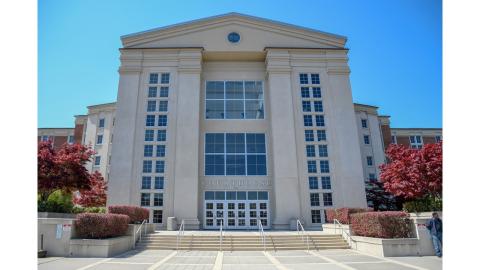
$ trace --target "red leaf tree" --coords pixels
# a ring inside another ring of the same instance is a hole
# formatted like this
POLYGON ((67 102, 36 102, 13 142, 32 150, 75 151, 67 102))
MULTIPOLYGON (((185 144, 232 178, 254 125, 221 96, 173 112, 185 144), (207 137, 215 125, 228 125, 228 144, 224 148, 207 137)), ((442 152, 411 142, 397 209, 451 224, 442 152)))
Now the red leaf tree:
POLYGON ((442 191, 442 142, 426 145, 421 149, 411 149, 401 145, 390 144, 386 152, 387 156, 390 162, 380 166, 380 179, 384 184, 385 190, 395 196, 400 197, 406 200, 413 200, 423 198, 429 196, 440 198, 442 191))
POLYGON ((90 190, 81 191, 73 197, 73 202, 84 207, 96 207, 105 206, 107 197, 106 196, 107 184, 102 175, 97 171, 96 171, 90 175, 90 190))

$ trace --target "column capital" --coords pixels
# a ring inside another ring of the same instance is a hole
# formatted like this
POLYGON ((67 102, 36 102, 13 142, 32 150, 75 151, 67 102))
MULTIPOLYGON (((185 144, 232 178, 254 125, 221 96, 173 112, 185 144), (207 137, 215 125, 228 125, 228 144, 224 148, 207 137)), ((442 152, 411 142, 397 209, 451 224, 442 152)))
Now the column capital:
POLYGON ((190 49, 180 50, 178 53, 178 72, 187 73, 192 73, 196 74, 201 72, 202 60, 202 50, 204 49, 199 48, 197 49, 190 49))
POLYGON ((290 54, 287 50, 267 49, 266 52, 267 52, 265 60, 266 68, 266 70, 268 74, 277 73, 290 73, 292 68, 291 69, 290 58, 290 54))

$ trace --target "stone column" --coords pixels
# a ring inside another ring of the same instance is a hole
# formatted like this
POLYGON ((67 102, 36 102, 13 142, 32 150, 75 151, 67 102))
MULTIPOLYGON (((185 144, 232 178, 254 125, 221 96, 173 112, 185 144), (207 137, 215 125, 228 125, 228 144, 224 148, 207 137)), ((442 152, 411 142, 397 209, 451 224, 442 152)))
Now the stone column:
POLYGON ((193 49, 179 51, 179 62, 177 80, 177 107, 175 137, 176 135, 175 150, 174 174, 173 207, 173 213, 180 225, 182 219, 190 219, 186 224, 188 229, 199 229, 198 212, 198 194, 199 178, 198 174, 199 154, 199 129, 200 99, 201 83, 200 79, 201 67, 201 59, 202 55, 200 49, 193 49))
POLYGON ((300 218, 300 203, 296 149, 294 117, 294 103, 292 94, 290 57, 288 51, 272 51, 268 50, 266 58, 267 79, 269 87, 268 102, 271 133, 271 141, 270 158, 273 158, 273 167, 269 171, 273 177, 274 196, 273 207, 275 212, 272 224, 274 229, 288 229, 290 226, 290 219, 300 218))

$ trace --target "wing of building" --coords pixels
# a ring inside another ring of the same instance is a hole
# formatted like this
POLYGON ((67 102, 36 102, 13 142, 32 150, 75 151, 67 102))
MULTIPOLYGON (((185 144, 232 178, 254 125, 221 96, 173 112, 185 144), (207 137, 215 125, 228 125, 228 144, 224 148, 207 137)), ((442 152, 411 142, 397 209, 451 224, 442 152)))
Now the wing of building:
POLYGON ((223 222, 228 229, 255 229, 259 220, 265 228, 288 229, 293 219, 301 218, 308 228, 316 228, 325 222, 325 208, 366 207, 364 180, 377 178, 379 165, 385 161, 384 149, 392 140, 400 142, 405 135, 417 147, 442 135, 440 129, 420 129, 414 130, 390 129, 388 116, 378 116, 377 107, 353 103, 345 37, 287 24, 235 13, 218 16, 155 29, 122 37, 120 75, 117 102, 88 107, 88 114, 75 117, 74 141, 92 145, 98 154, 88 169, 99 170, 108 180, 108 204, 138 205, 150 209, 150 222, 157 223, 159 228, 165 228, 169 217, 187 221, 191 228, 216 229, 223 222))

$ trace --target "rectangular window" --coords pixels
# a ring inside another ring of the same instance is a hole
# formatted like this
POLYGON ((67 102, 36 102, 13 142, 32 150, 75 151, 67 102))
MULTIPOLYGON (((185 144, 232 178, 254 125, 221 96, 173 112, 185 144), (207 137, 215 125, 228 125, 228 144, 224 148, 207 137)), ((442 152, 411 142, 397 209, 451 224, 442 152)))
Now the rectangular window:
POLYGON ((362 128, 367 128, 368 127, 367 124, 367 120, 365 119, 361 119, 361 122, 362 128))
POLYGON ((315 112, 323 112, 323 105, 322 101, 314 101, 314 108, 315 112))
POLYGON ((161 160, 157 160, 155 163, 155 172, 158 173, 164 173, 165 167, 165 161, 161 160))
POLYGON ((305 141, 309 142, 310 141, 314 141, 314 135, 313 130, 305 130, 305 141))
POLYGON ((397 144, 397 140, 396 136, 393 135, 391 136, 392 144, 397 144))
POLYGON ((161 88, 160 86, 159 97, 165 98, 168 97, 169 91, 169 87, 162 86, 161 88))
POLYGON ((153 223, 163 223, 162 219, 163 215, 163 211, 161 210, 153 210, 153 223))
POLYGON ((304 73, 302 73, 298 76, 300 76, 300 84, 308 84, 308 74, 304 73))
POLYGON ((317 173, 316 161, 307 161, 307 165, 308 173, 317 173))
POLYGON ((326 141, 326 131, 324 130, 317 130, 317 140, 320 141, 326 141))
POLYGON ((148 90, 148 97, 151 98, 155 98, 157 95, 157 87, 149 87, 148 90))
POLYGON ((440 142, 442 140, 441 136, 437 135, 436 137, 435 135, 435 140, 436 142, 440 142))
POLYGON ((41 136, 41 141, 45 141, 44 142, 49 140, 49 136, 45 135, 41 136))
POLYGON ((144 157, 152 157, 153 155, 153 145, 144 145, 144 157))
POLYGON ((154 205, 152 206, 163 206, 163 193, 154 193, 154 205))
POLYGON ((73 135, 69 135, 68 138, 68 142, 69 144, 73 144, 74 142, 74 136, 73 135))
POLYGON ((321 210, 311 210, 311 219, 312 223, 317 224, 321 223, 321 210))
POLYGON ((155 124, 155 115, 147 115, 146 118, 146 126, 154 126, 155 124))
POLYGON ((313 124, 312 115, 305 115, 303 116, 304 120, 304 126, 313 126, 313 124))
POLYGON ((328 154, 327 145, 319 145, 318 147, 319 153, 319 157, 328 157, 328 154))
POLYGON ((319 185, 318 184, 318 177, 312 176, 310 177, 309 178, 309 188, 312 189, 318 189, 319 185))
POLYGON ((102 144, 103 142, 103 135, 97 135, 96 145, 97 144, 102 144))
POLYGON ((319 87, 312 87, 312 90, 313 98, 320 98, 322 97, 321 92, 321 88, 319 87))
POLYGON ((162 73, 161 76, 161 84, 169 84, 170 74, 168 73, 162 73))
POLYGON ((144 160, 143 163, 143 173, 151 173, 152 171, 152 160, 144 160))
POLYGON ((152 112, 156 111, 156 101, 152 100, 148 100, 150 101, 147 101, 147 112, 152 112))
POLYGON ((244 119, 244 101, 242 100, 226 100, 225 111, 226 117, 224 118, 229 119, 244 119))
POLYGON ((141 193, 141 206, 150 206, 150 193, 141 193))
POLYGON ((323 193, 323 205, 326 206, 333 206, 332 193, 323 193))
POLYGON ((311 105, 310 101, 302 101, 302 108, 303 112, 311 112, 311 105))
POLYGON ((167 115, 159 115, 158 122, 158 126, 167 126, 167 115))
POLYGON ((330 176, 323 176, 321 177, 322 189, 331 189, 331 183, 330 176))
POLYGON ((167 112, 168 110, 168 101, 164 100, 160 100, 162 101, 159 101, 159 111, 162 112, 167 112))
POLYGON ((166 130, 158 130, 157 133, 157 141, 166 141, 166 130))
POLYGON ((309 87, 301 87, 301 97, 304 98, 310 98, 310 94, 309 87))
POLYGON ((320 81, 319 74, 311 74, 311 83, 314 84, 320 84, 320 81))
POLYGON ((370 173, 369 176, 369 180, 372 181, 376 180, 376 175, 372 173, 370 173))
POLYGON ((368 145, 369 143, 370 145, 370 139, 368 135, 365 135, 363 136, 364 140, 364 144, 368 145))
POLYGON ((164 187, 164 177, 156 176, 154 180, 154 189, 163 189, 164 187))
POLYGON ((315 157, 315 146, 313 145, 306 145, 306 156, 309 157, 315 157))
POLYGON ((101 156, 95 156, 94 162, 94 166, 100 166, 101 158, 101 156))
POLYGON ((142 185, 141 189, 150 189, 151 187, 151 177, 149 176, 143 176, 142 179, 142 185))
POLYGON ((99 128, 104 128, 105 124, 105 120, 106 119, 102 118, 100 119, 99 120, 99 128))
POLYGON ((156 152, 156 157, 165 157, 165 145, 157 145, 156 152))
POLYGON ((367 163, 368 166, 373 166, 373 161, 372 156, 368 156, 366 157, 367 163))
POLYGON ((327 160, 320 160, 320 172, 323 173, 327 173, 331 172, 329 170, 329 161, 327 160))
POLYGON ((157 84, 158 82, 158 73, 151 73, 149 77, 149 83, 152 84, 157 84))
POLYGON ((421 149, 423 145, 422 136, 417 135, 415 136, 410 136, 410 140, 411 148, 417 149, 421 149))
POLYGON ((320 206, 320 202, 319 193, 310 193, 310 202, 311 206, 320 206))
POLYGON ((145 141, 153 141, 154 139, 154 130, 145 130, 145 141))
POLYGON ((318 127, 323 127, 325 126, 325 122, 324 117, 323 115, 315 115, 316 125, 318 127))

